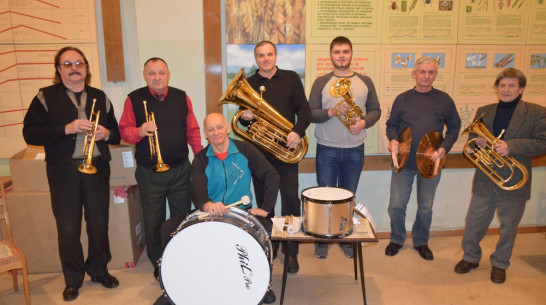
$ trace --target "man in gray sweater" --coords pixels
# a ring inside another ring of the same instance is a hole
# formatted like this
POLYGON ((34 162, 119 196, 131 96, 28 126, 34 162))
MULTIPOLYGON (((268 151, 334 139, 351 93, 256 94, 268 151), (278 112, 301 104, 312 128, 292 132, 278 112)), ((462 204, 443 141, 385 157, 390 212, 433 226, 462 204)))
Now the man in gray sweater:
MULTIPOLYGON (((326 186, 341 187, 349 190, 355 194, 364 162, 364 140, 367 136, 366 129, 374 125, 380 118, 381 110, 373 82, 370 78, 352 71, 350 67, 353 51, 351 42, 347 37, 340 36, 333 39, 330 45, 330 58, 334 67, 333 71, 316 79, 312 87, 309 99, 311 111, 311 122, 317 124, 315 134, 317 141, 316 164, 317 180, 318 186, 326 186), (363 115, 352 116, 349 103, 355 103, 363 115), (329 91, 332 86, 339 88, 337 96, 332 96, 329 91), (347 120, 347 128, 341 120, 347 120), (348 96, 348 102, 343 96, 348 96), (335 117, 339 114, 339 118, 335 117)), ((328 253, 328 244, 318 242, 315 246, 315 255, 319 258, 326 258, 328 253)), ((339 244, 347 257, 352 258, 354 252, 351 243, 339 244)))

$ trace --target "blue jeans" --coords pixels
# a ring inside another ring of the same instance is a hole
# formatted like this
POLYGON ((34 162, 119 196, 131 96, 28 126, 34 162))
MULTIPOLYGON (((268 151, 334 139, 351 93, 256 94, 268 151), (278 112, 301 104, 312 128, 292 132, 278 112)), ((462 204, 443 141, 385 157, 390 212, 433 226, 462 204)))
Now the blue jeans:
POLYGON ((329 186, 346 188, 355 194, 364 162, 364 144, 353 148, 338 148, 317 144, 316 163, 316 173, 318 186, 329 186))
POLYGON ((393 169, 391 179, 390 197, 388 211, 391 221, 391 242, 401 245, 405 243, 406 235, 405 221, 407 205, 410 197, 415 176, 417 176, 417 215, 412 230, 412 237, 414 247, 428 244, 432 215, 432 208, 436 190, 438 184, 440 179, 441 173, 434 178, 428 179, 423 177, 416 171, 403 169, 398 175, 393 169))

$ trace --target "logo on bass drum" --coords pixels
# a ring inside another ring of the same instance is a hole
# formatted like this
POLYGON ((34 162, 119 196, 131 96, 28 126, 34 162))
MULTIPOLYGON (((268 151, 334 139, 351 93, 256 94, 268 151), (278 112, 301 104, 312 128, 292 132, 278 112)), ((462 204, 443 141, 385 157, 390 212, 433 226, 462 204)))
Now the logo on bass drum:
POLYGON ((244 246, 237 244, 235 246, 236 248, 239 261, 244 281, 246 289, 250 290, 251 288, 253 273, 251 268, 250 267, 250 260, 249 256, 248 251, 244 246))

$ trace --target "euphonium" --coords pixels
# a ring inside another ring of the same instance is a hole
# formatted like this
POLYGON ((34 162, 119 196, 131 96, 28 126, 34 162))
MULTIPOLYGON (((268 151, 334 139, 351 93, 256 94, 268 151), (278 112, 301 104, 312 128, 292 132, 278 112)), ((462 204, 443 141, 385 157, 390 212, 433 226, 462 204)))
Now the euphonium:
POLYGON ((339 119, 345 126, 349 130, 351 125, 353 125, 352 118, 361 118, 364 116, 362 111, 358 105, 354 101, 351 91, 351 83, 349 79, 345 78, 340 78, 331 85, 330 90, 330 95, 335 98, 342 97, 343 99, 337 104, 336 109, 344 102, 348 104, 349 108, 344 115, 336 111, 336 115, 339 119))
POLYGON ((484 137, 487 141, 487 145, 481 149, 477 144, 474 149, 469 146, 476 141, 476 137, 467 141, 463 149, 464 155, 479 168, 500 188, 507 191, 516 190, 524 186, 528 178, 528 171, 522 164, 513 157, 507 156, 502 156, 496 152, 493 146, 497 142, 504 132, 504 129, 498 137, 494 137, 485 126, 482 122, 483 113, 479 118, 467 127, 462 134, 469 133, 473 133, 480 137, 484 137), (502 176, 496 171, 506 166, 510 170, 507 178, 502 176), (516 169, 520 171, 522 175, 521 180, 517 182, 513 181, 514 173, 516 169), (508 187, 507 184, 513 184, 508 187))
MULTIPOLYGON (((157 164, 152 168, 153 172, 159 173, 167 171, 171 168, 169 165, 164 163, 162 157, 159 144, 157 129, 152 134, 152 136, 148 136, 149 145, 150 149, 150 156, 152 160, 154 156, 157 156, 157 164)), ((146 122, 151 122, 155 124, 155 117, 153 112, 148 113, 146 103, 146 101, 143 101, 145 113, 146 122)))
POLYGON ((85 137, 82 151, 82 155, 85 159, 84 163, 79 166, 78 169, 81 172, 87 174, 95 174, 97 171, 96 167, 92 165, 92 158, 94 150, 95 142, 95 133, 97 129, 100 115, 100 110, 95 113, 94 110, 96 99, 93 99, 93 103, 90 114, 89 121, 93 123, 92 129, 86 132, 86 136, 85 137))
POLYGON ((286 163, 297 163, 305 156, 308 146, 308 139, 304 136, 301 140, 300 144, 294 149, 286 148, 287 137, 293 128, 293 124, 287 120, 262 98, 263 91, 259 94, 250 86, 246 79, 244 72, 244 68, 242 68, 230 84, 221 98, 218 104, 232 103, 246 109, 251 109, 254 115, 254 120, 244 131, 236 124, 245 110, 238 111, 233 117, 231 123, 232 129, 235 134, 241 138, 251 142, 278 159, 286 163))

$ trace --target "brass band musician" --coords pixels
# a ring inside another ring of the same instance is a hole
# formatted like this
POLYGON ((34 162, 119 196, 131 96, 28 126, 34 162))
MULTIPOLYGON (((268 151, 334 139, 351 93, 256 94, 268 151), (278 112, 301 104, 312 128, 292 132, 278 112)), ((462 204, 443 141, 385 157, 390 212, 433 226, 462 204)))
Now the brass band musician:
POLYGON ((118 280, 108 273, 107 265, 111 258, 108 234, 109 204, 110 152, 107 144, 119 144, 120 138, 112 104, 104 92, 89 85, 91 78, 88 61, 81 50, 73 47, 63 47, 54 58, 55 75, 54 84, 41 89, 31 103, 24 119, 23 135, 26 142, 33 145, 43 145, 45 149, 46 169, 50 191, 52 208, 57 227, 60 259, 66 287, 63 292, 63 301, 71 301, 77 298, 86 273, 90 275, 92 282, 100 282, 105 288, 116 288, 119 284, 118 280), (87 132, 92 130, 93 125, 97 126, 94 135, 96 149, 89 149, 90 156, 82 156, 82 152, 87 132), (83 213, 87 223, 88 246, 89 254, 85 260, 80 239, 83 213), (90 157, 91 165, 98 171, 94 174, 82 173, 78 169, 86 157, 90 157), (90 120, 94 100, 94 110, 101 113, 97 123, 90 120))
MULTIPOLYGON (((380 119, 381 111, 375 87, 370 78, 352 71, 350 67, 353 53, 351 41, 347 37, 340 36, 333 39, 330 45, 330 57, 333 67, 333 71, 316 79, 311 89, 309 100, 311 111, 311 122, 317 123, 315 134, 317 141, 316 166, 317 182, 318 186, 332 186, 346 188, 355 194, 364 163, 364 140, 367 136, 366 129, 371 127, 380 119), (331 92, 339 83, 343 81, 341 91, 333 96, 331 92), (361 115, 351 117, 351 103, 361 115), (348 122, 347 127, 337 116, 340 115, 347 117, 348 122)), ((319 258, 326 258, 328 253, 328 243, 316 243, 315 248, 315 256, 319 258)), ((353 254, 352 242, 339 244, 347 257, 352 258, 353 254)))
POLYGON ((124 109, 120 121, 120 131, 122 139, 127 142, 136 145, 135 157, 137 164, 135 175, 139 188, 144 218, 144 224, 147 247, 147 254, 154 267, 154 275, 157 280, 159 275, 158 260, 162 254, 160 228, 166 217, 167 198, 171 216, 184 215, 191 210, 190 185, 190 168, 188 143, 191 147, 195 156, 202 148, 200 130, 193 109, 192 103, 185 91, 169 86, 170 72, 166 62, 160 58, 154 57, 147 60, 144 65, 143 76, 148 85, 130 93, 126 99, 124 109), (169 169, 165 171, 157 171, 161 155, 169 169), (149 120, 146 115, 148 111, 154 114, 155 120, 149 120), (153 155, 153 151, 159 151, 159 142, 161 147, 161 154, 153 155), (153 141, 148 138, 153 136, 157 141, 153 141))
MULTIPOLYGON (((521 71, 513 68, 508 68, 499 73, 494 84, 499 102, 481 107, 477 110, 476 118, 482 116, 483 124, 494 137, 500 137, 489 147, 503 157, 508 156, 513 157, 526 168, 528 179, 521 188, 513 190, 505 190, 498 186, 485 172, 477 168, 474 175, 471 200, 468 209, 462 246, 464 253, 462 260, 456 265, 454 271, 461 274, 468 272, 472 269, 477 268, 482 257, 480 244, 497 210, 500 226, 499 231, 500 235, 495 251, 489 256, 492 267, 490 279, 496 283, 503 283, 506 279, 506 270, 510 264, 510 260, 519 224, 525 209, 526 200, 530 199, 531 183, 531 157, 546 155, 546 108, 536 104, 526 102, 521 99, 526 85, 526 77, 521 71)), ((484 137, 471 133, 468 139, 475 139, 475 144, 482 148, 488 146, 488 140, 484 137)), ((514 171, 514 184, 524 178, 522 172, 514 171)), ((512 170, 506 165, 494 171, 503 174, 512 170)))

